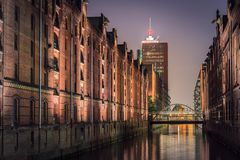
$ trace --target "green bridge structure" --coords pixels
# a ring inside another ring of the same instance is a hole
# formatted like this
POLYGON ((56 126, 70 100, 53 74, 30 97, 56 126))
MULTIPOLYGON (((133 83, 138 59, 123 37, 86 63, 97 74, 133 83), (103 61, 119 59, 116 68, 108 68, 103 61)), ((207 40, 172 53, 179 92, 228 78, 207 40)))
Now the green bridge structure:
POLYGON ((153 112, 149 112, 148 118, 151 125, 154 124, 203 124, 204 122, 204 120, 202 112, 200 109, 188 106, 189 105, 181 104, 173 104, 168 107, 160 111, 153 112))

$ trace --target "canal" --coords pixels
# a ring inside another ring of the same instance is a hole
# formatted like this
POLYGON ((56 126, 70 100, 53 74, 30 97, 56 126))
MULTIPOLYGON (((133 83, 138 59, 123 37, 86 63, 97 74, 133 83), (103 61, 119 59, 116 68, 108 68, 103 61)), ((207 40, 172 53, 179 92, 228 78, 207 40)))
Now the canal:
POLYGON ((201 126, 197 125, 161 125, 158 129, 154 130, 150 135, 146 135, 138 137, 137 138, 118 143, 90 152, 82 153, 77 157, 71 159, 75 160, 239 160, 240 158, 235 155, 231 152, 225 147, 208 136, 202 132, 201 126))

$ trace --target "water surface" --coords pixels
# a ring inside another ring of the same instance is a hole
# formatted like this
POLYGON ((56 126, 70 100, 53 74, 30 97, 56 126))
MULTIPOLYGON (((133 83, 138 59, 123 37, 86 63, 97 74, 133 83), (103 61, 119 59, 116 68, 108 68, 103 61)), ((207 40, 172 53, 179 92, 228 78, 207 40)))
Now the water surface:
POLYGON ((73 160, 239 160, 240 158, 235 155, 230 151, 222 145, 217 142, 213 140, 202 132, 201 126, 195 125, 164 125, 147 136, 147 135, 142 136, 119 143, 114 144, 91 152, 84 153, 77 157, 73 158, 73 160))

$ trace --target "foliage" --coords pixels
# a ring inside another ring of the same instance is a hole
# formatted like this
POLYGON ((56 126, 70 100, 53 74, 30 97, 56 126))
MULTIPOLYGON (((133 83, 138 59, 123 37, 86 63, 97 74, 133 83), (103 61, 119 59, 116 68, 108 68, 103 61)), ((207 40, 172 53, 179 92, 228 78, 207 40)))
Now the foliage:
POLYGON ((149 96, 148 99, 148 104, 149 112, 154 112, 163 110, 162 109, 162 100, 163 99, 159 98, 154 101, 153 101, 151 96, 149 96))

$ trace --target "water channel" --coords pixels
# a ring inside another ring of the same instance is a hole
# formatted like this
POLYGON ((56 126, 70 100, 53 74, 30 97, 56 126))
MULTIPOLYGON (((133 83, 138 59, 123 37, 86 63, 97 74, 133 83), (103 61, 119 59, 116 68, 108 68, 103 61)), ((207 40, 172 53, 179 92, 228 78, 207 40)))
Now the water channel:
POLYGON ((157 129, 153 131, 150 135, 146 135, 138 137, 137 138, 118 143, 90 152, 83 153, 77 157, 72 160, 239 160, 240 158, 235 155, 224 146, 214 140, 210 137, 203 133, 201 126, 197 125, 162 125, 157 129))

